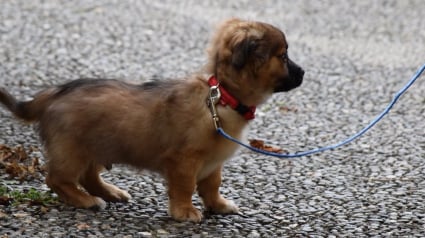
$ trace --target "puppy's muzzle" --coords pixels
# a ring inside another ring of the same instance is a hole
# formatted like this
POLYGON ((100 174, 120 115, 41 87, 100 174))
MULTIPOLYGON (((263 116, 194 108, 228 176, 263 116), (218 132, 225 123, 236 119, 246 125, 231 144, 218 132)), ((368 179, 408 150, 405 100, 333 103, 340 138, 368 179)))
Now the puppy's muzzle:
POLYGON ((289 75, 291 79, 291 81, 294 81, 294 87, 296 87, 300 86, 303 80, 304 73, 305 73, 303 69, 291 60, 289 58, 288 65, 289 75))
POLYGON ((274 92, 285 92, 295 88, 301 85, 303 80, 304 73, 305 73, 303 69, 295 63, 292 60, 288 59, 288 65, 287 63, 288 71, 288 76, 281 80, 275 89, 274 92))

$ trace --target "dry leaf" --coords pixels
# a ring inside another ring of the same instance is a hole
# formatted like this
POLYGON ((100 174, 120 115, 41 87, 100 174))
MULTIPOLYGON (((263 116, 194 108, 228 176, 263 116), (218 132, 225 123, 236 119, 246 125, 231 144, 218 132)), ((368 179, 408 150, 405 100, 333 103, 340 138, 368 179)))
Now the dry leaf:
POLYGON ((76 225, 77 227, 77 229, 82 230, 86 230, 90 228, 90 226, 86 223, 81 223, 76 225))
POLYGON ((16 148, 15 146, 15 151, 14 151, 16 155, 17 158, 15 159, 18 160, 20 162, 22 162, 29 158, 28 157, 27 153, 25 151, 22 146, 17 146, 16 148))
POLYGON ((9 216, 7 214, 0 211, 0 219, 2 218, 6 218, 9 216))
POLYGON ((265 151, 276 153, 280 153, 284 152, 284 150, 280 148, 267 145, 266 146, 263 140, 254 139, 250 139, 252 140, 249 140, 251 146, 265 151))
MULTIPOLYGON (((44 172, 39 162, 38 158, 29 158, 27 153, 22 146, 19 146, 12 148, 5 145, 0 145, 0 168, 4 168, 7 174, 14 178, 18 178, 20 180, 30 179, 36 176, 37 172, 44 172)), ((31 147, 29 151, 36 151, 36 147, 31 147)))
POLYGON ((6 145, 0 145, 0 161, 17 161, 21 162, 27 159, 28 158, 27 154, 21 145, 14 148, 7 147, 6 145))
POLYGON ((5 205, 5 206, 10 204, 12 201, 12 199, 10 197, 6 196, 0 196, 0 205, 5 205))
POLYGON ((40 165, 39 160, 38 158, 33 158, 31 162, 31 165, 28 166, 28 172, 32 174, 33 174, 38 170, 36 169, 40 169, 40 165))
POLYGON ((6 173, 7 173, 13 177, 21 177, 22 174, 25 173, 25 167, 19 164, 15 161, 6 164, 6 173))
POLYGON ((44 206, 41 206, 40 208, 40 212, 44 214, 48 213, 49 210, 50 209, 44 206))
POLYGON ((29 214, 27 213, 14 213, 13 216, 17 218, 21 218, 29 216, 29 214))
POLYGON ((4 161, 12 155, 12 153, 9 147, 7 147, 4 145, 0 144, 0 162, 3 162, 4 161))
POLYGON ((298 110, 298 109, 294 107, 282 106, 278 108, 280 109, 279 110, 283 112, 297 112, 298 110))

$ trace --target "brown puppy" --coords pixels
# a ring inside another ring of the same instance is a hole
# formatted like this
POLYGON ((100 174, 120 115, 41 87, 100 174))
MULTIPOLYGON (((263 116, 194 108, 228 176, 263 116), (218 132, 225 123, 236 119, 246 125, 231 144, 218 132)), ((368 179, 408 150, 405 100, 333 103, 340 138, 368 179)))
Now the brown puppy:
POLYGON ((225 90, 235 105, 225 100, 215 106, 223 129, 233 137, 240 138, 248 119, 253 118, 253 108, 263 102, 274 92, 287 91, 300 85, 304 74, 303 70, 288 58, 288 45, 282 32, 269 24, 231 19, 222 24, 211 42, 206 73, 214 76, 209 85, 207 76, 195 75, 182 80, 148 82, 141 85, 133 85, 111 80, 78 80, 40 92, 31 101, 19 102, 3 89, 0 89, 0 101, 19 118, 39 124, 40 136, 45 146, 45 151, 48 161, 46 183, 62 200, 76 207, 105 207, 105 201, 117 202, 130 200, 130 196, 127 192, 103 181, 98 173, 116 163, 126 164, 160 173, 168 181, 169 212, 173 218, 183 221, 187 220, 199 222, 203 216, 191 203, 192 194, 197 190, 206 208, 218 213, 235 213, 238 209, 234 203, 223 198, 219 193, 223 163, 236 151, 237 145, 216 134, 210 109, 207 103, 210 87, 217 79, 223 96, 225 90))

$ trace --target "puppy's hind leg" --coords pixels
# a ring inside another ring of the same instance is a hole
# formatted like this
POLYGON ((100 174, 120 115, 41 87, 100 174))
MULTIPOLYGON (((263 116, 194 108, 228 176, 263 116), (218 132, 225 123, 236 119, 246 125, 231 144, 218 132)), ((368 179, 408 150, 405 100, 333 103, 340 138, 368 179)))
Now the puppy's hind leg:
POLYGON ((68 204, 80 208, 87 208, 102 209, 106 207, 105 201, 98 197, 92 196, 79 189, 79 179, 82 174, 82 172, 86 170, 88 165, 87 162, 82 159, 78 159, 70 157, 56 157, 48 151, 49 160, 47 168, 48 172, 46 179, 46 183, 54 192, 58 194, 59 198, 68 204))
POLYGON ((85 188, 87 192, 94 196, 98 196, 102 198, 106 201, 113 202, 127 202, 131 197, 126 191, 122 190, 115 186, 111 184, 106 183, 101 177, 99 173, 104 169, 104 166, 96 163, 97 162, 92 162, 88 167, 85 172, 80 178, 79 183, 85 188))

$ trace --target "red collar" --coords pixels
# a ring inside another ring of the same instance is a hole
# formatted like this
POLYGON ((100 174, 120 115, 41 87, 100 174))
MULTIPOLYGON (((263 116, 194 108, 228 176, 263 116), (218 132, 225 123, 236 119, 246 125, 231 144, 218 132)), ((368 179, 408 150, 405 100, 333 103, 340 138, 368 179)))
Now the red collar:
POLYGON ((255 118, 255 113, 256 107, 254 106, 247 106, 241 103, 235 98, 226 90, 219 83, 215 76, 211 76, 208 81, 209 86, 218 86, 218 87, 220 91, 221 95, 219 103, 223 106, 229 105, 231 108, 235 110, 245 118, 246 120, 250 120, 255 118))

